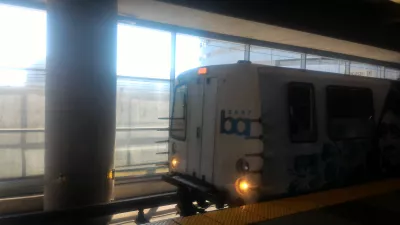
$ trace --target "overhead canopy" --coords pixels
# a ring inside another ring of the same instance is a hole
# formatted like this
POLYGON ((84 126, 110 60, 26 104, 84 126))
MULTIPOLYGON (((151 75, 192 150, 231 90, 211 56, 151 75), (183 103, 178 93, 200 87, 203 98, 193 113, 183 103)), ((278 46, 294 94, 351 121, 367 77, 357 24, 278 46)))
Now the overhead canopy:
POLYGON ((400 53, 384 49, 318 35, 280 27, 217 14, 152 0, 119 0, 119 14, 134 17, 139 19, 152 21, 212 32, 264 41, 314 49, 355 56, 395 63, 400 63, 400 53))

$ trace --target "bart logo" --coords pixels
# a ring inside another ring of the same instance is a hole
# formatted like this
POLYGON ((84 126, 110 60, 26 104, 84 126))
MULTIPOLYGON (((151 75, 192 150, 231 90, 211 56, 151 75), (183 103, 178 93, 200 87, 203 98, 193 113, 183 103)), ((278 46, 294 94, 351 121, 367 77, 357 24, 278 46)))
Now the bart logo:
POLYGON ((226 116, 225 110, 221 110, 221 114, 220 133, 230 135, 235 135, 247 137, 250 136, 251 130, 251 123, 252 123, 251 119, 247 118, 240 118, 242 117, 236 118, 232 118, 231 116, 227 117, 226 116))

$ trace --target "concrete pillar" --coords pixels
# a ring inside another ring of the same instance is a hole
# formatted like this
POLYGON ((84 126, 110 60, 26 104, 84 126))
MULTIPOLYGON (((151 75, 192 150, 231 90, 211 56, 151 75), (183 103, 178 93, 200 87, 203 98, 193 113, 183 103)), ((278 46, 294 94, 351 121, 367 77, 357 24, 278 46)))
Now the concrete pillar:
POLYGON ((44 210, 53 210, 109 202, 112 196, 113 182, 113 176, 108 176, 112 173, 115 139, 116 99, 116 50, 117 28, 117 0, 47 0, 47 61, 46 96, 46 136, 44 210))

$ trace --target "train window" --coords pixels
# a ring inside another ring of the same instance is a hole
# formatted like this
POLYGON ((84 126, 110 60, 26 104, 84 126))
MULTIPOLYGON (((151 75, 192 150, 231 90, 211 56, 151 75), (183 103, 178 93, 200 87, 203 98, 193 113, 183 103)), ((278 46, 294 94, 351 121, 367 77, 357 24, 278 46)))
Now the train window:
POLYGON ((362 138, 370 138, 373 134, 375 124, 374 119, 373 94, 371 90, 367 88, 336 86, 328 86, 326 90, 327 110, 327 124, 329 137, 333 140, 353 139, 362 138))
POLYGON ((181 85, 176 87, 174 95, 173 107, 172 111, 171 124, 171 133, 170 131, 171 137, 172 137, 179 140, 185 140, 186 138, 186 116, 187 86, 185 85, 181 85))
POLYGON ((316 124, 315 101, 315 97, 314 86, 309 83, 305 83, 293 82, 288 84, 288 105, 289 113, 290 135, 291 141, 295 143, 314 142, 317 140, 317 128, 316 124))

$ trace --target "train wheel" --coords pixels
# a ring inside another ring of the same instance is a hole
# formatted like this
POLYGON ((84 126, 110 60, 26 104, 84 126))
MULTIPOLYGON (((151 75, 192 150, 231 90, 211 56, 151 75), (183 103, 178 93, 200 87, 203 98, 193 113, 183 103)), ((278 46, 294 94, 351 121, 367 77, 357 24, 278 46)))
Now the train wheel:
POLYGON ((229 208, 235 207, 239 207, 245 205, 245 203, 243 199, 241 198, 237 198, 236 200, 229 202, 228 207, 229 205, 229 208))
POLYGON ((205 209, 209 207, 210 205, 205 199, 199 196, 197 196, 196 199, 197 205, 202 208, 205 209))
POLYGON ((178 203, 176 207, 179 214, 184 217, 187 216, 195 215, 197 212, 196 208, 193 204, 193 200, 190 191, 186 188, 178 188, 177 192, 178 198, 178 203))
POLYGON ((226 206, 222 203, 217 203, 216 206, 217 209, 222 209, 226 206))

